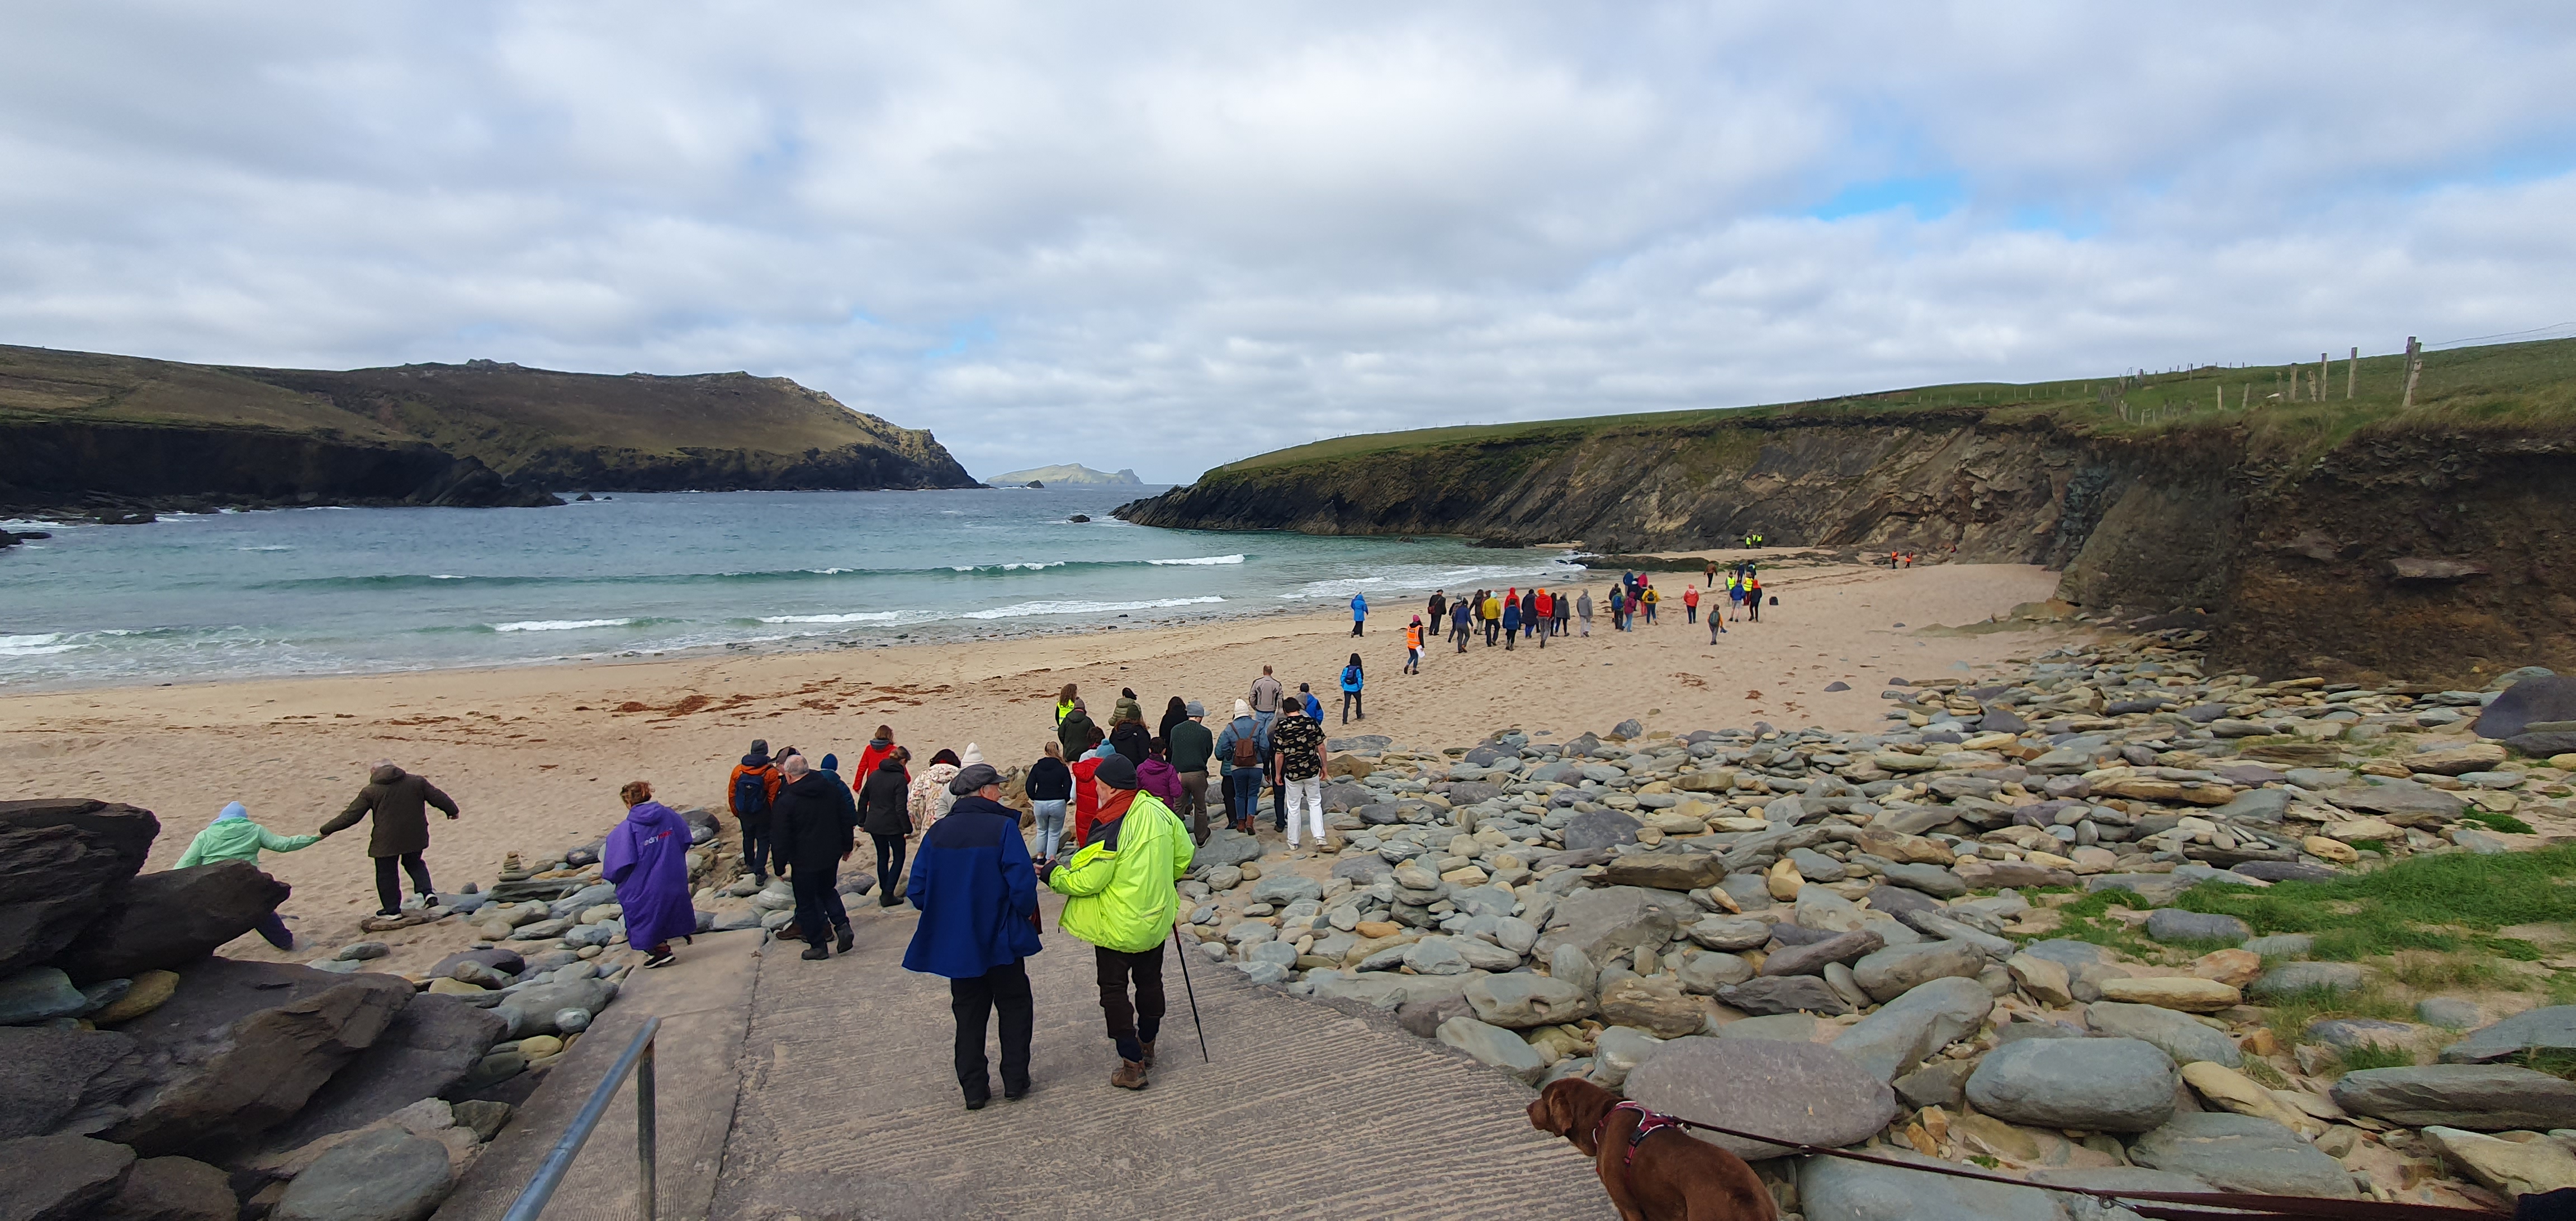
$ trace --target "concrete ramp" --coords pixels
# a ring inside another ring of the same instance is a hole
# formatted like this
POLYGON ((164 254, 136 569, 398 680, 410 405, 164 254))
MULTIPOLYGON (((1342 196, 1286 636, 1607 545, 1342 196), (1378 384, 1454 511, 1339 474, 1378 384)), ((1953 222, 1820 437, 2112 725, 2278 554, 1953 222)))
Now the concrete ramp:
POLYGON ((1129 1093, 1106 1084, 1116 1059, 1100 1019, 1090 946, 1054 931, 1030 964, 1037 1005, 1031 1096, 967 1113, 951 1071, 952 1024, 944 980, 904 972, 898 964, 914 920, 871 907, 854 914, 861 941, 853 954, 815 963, 775 950, 762 960, 735 1127, 713 1203, 715 1217, 884 1220, 973 1217, 1373 1218, 1594 1218, 1615 1216, 1583 1156, 1526 1125, 1527 1088, 1391 1024, 1253 987, 1235 970, 1195 961, 1191 968, 1213 1062, 1202 1064, 1176 962, 1165 959, 1170 1013, 1150 1089, 1129 1093))

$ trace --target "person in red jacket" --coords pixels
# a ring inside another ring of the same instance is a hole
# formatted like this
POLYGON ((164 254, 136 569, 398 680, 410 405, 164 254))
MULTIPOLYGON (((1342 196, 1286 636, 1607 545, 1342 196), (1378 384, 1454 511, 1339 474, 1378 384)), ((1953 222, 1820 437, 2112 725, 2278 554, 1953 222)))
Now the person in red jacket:
POLYGON ((1089 731, 1090 747, 1069 767, 1073 774, 1075 803, 1072 839, 1062 854, 1067 856, 1087 842, 1089 832, 1099 813, 1099 792, 1092 780, 1102 760, 1098 751, 1105 738, 1096 726, 1089 731))
POLYGON ((1697 621, 1697 611, 1700 601, 1700 595, 1698 587, 1692 587, 1685 584, 1683 599, 1686 609, 1687 623, 1696 625, 1697 621))

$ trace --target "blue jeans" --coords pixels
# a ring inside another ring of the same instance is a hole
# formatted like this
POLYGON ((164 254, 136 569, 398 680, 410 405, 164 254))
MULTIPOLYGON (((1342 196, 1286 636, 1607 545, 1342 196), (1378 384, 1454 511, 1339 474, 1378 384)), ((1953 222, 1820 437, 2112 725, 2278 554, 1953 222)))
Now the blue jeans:
POLYGON ((1060 848, 1065 829, 1067 800, 1039 800, 1032 803, 1036 820, 1038 843, 1037 855, 1041 858, 1053 857, 1060 848))
POLYGON ((1261 771, 1247 768, 1225 773, 1223 777, 1224 797, 1230 823, 1250 824, 1257 816, 1263 778, 1261 771))

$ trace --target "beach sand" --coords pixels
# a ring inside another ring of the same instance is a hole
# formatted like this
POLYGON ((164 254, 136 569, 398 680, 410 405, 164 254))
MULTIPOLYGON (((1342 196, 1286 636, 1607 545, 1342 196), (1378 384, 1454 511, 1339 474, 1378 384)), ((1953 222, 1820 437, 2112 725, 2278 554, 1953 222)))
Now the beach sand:
MULTIPOLYGON (((1656 578, 1671 594, 1658 625, 1619 635, 1597 614, 1593 634, 1507 652, 1475 642, 1463 657, 1435 639, 1419 676, 1402 674, 1402 628, 1422 603, 1375 605, 1364 640, 1351 638, 1347 613, 1307 614, 962 644, 706 656, 689 659, 15 693, 0 704, 0 793, 12 798, 85 796, 153 809, 164 826, 146 868, 166 868, 227 801, 240 801, 279 834, 311 832, 350 801, 379 757, 426 775, 463 805, 462 820, 432 819, 429 864, 442 889, 490 881, 506 851, 535 862, 599 835, 623 816, 615 794, 625 780, 647 778, 668 805, 722 809, 725 774, 753 738, 851 761, 880 722, 921 758, 974 741, 996 765, 1027 764, 1050 736, 1053 693, 1073 681, 1102 720, 1125 685, 1142 696, 1150 725, 1172 695, 1203 701, 1216 728, 1266 662, 1289 687, 1312 683, 1334 734, 1380 733, 1414 749, 1465 745, 1507 726, 1571 736, 1633 718, 1673 731, 1769 723, 1857 730, 1882 724, 1889 677, 1935 677, 2027 656, 2072 638, 2069 628, 2031 627, 1982 634, 1916 633, 1933 625, 1970 625, 2051 595, 2058 576, 2029 566, 1945 565, 1902 571, 1854 567, 1769 570, 1765 582, 1782 603, 1709 645, 1707 628, 1684 623, 1679 572, 1656 578), (1353 650, 1367 669, 1366 719, 1342 726, 1336 676, 1353 650)), ((298 853, 266 855, 262 866, 294 887, 288 923, 323 952, 353 939, 375 903, 365 824, 298 853)), ((303 960, 246 936, 224 952, 239 957, 303 960)), ((404 943, 430 934, 408 929, 384 939, 404 943)))

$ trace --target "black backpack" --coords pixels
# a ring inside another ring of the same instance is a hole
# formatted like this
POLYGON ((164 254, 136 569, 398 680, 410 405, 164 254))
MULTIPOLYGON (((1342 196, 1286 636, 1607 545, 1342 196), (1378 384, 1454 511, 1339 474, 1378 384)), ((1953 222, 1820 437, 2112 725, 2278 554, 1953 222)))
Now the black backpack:
POLYGON ((765 774, 758 771, 746 771, 735 780, 731 800, 732 808, 738 816, 746 819, 768 814, 770 810, 770 798, 765 774))

